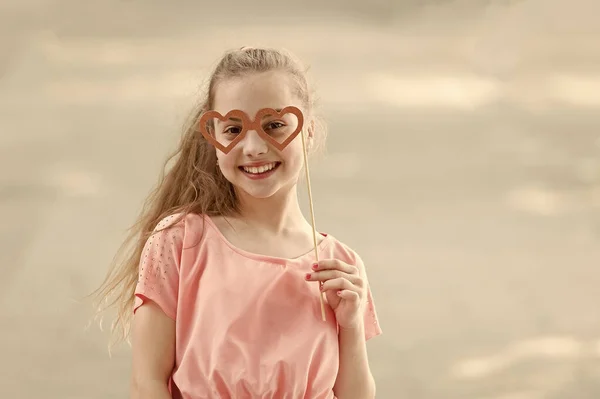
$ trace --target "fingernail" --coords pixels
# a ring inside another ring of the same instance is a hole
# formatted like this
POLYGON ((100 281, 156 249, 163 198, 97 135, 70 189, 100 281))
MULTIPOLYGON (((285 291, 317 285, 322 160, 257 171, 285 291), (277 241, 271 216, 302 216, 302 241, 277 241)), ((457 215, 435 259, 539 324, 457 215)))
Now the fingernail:
POLYGON ((317 264, 319 263, 315 263, 312 265, 312 269, 315 270, 317 270, 319 265, 317 264))
POLYGON ((311 274, 309 272, 308 275, 307 273, 305 277, 307 281, 308 280, 311 278, 311 274))

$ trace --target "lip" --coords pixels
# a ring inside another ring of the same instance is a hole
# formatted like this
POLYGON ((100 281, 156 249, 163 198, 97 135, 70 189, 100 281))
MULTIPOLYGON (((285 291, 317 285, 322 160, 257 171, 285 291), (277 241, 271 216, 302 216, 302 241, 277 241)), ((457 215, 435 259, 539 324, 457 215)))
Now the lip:
POLYGON ((277 161, 262 161, 260 162, 253 162, 241 165, 239 166, 242 167, 258 167, 266 165, 273 163, 281 163, 277 161))
MULTIPOLYGON (((281 162, 274 162, 277 165, 272 169, 270 171, 259 174, 252 174, 244 171, 242 166, 239 167, 240 172, 246 176, 248 178, 252 180, 262 180, 267 178, 274 174, 278 169, 281 164, 281 162)), ((257 163, 251 165, 256 165, 260 166, 272 163, 273 162, 261 162, 263 163, 257 163)))

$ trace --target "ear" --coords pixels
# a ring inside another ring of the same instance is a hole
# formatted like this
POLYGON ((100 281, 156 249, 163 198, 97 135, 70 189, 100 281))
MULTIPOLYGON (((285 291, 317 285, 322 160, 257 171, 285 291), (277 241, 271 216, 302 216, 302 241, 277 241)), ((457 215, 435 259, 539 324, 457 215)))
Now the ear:
POLYGON ((308 135, 306 136, 310 139, 312 139, 314 138, 315 130, 315 123, 314 119, 310 119, 310 120, 307 126, 307 131, 308 135))
POLYGON ((306 137, 306 142, 307 150, 310 152, 312 149, 314 140, 315 132, 315 124, 313 119, 309 119, 311 120, 307 123, 306 123, 304 128, 306 137))

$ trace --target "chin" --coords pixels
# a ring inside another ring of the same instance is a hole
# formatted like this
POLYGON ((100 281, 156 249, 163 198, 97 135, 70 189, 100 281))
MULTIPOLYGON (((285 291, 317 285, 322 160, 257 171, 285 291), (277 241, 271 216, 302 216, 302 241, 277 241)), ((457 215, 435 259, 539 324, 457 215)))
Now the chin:
POLYGON ((256 190, 241 188, 245 195, 252 198, 257 199, 266 199, 274 197, 275 195, 279 193, 279 190, 272 190, 268 191, 262 190, 256 190))
POLYGON ((268 199, 279 196, 284 196, 291 192, 290 185, 288 184, 283 184, 276 182, 273 184, 266 185, 261 187, 260 185, 247 184, 247 182, 243 182, 240 184, 233 184, 239 191, 243 192, 243 195, 255 199, 268 199))
POLYGON ((264 185, 248 183, 243 181, 243 179, 241 179, 234 183, 235 187, 246 195, 258 199, 267 199, 282 193, 288 191, 287 187, 286 187, 278 182, 273 182, 270 184, 264 185))

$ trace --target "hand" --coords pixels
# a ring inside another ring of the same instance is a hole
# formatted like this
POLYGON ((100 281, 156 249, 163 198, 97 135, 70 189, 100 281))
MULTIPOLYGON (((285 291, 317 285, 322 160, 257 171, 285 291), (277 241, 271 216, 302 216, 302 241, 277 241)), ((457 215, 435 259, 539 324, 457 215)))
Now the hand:
POLYGON ((339 260, 333 259, 328 260, 323 260, 313 265, 314 272, 306 275, 307 281, 317 281, 321 282, 321 291, 326 293, 327 301, 335 313, 337 322, 340 328, 347 329, 352 329, 360 327, 364 321, 363 314, 363 306, 366 296, 366 282, 359 270, 356 266, 347 264, 339 260))

